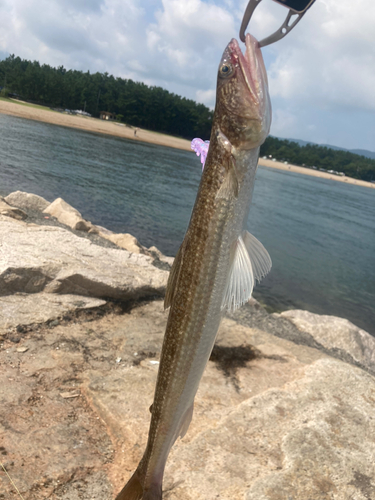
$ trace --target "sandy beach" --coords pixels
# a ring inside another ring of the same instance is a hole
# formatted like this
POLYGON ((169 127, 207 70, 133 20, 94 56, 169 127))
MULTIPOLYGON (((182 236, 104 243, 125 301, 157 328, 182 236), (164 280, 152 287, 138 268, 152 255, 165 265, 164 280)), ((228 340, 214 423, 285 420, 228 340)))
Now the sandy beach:
MULTIPOLYGON (((111 135, 175 148, 190 151, 190 141, 155 132, 137 128, 136 137, 134 134, 135 128, 111 121, 102 120, 94 118, 57 112, 45 107, 39 106, 35 107, 18 101, 0 99, 0 113, 62 126, 84 130, 92 132, 111 135)), ((350 184, 354 184, 375 189, 375 184, 368 182, 351 178, 350 177, 333 175, 328 173, 265 159, 260 158, 259 164, 263 166, 291 172, 323 178, 350 184)))

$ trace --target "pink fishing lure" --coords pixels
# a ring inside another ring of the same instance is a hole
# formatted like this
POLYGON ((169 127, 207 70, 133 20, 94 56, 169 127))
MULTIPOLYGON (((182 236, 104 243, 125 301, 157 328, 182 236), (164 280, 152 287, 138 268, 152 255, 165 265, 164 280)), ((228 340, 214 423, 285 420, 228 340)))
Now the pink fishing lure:
POLYGON ((203 171, 208 151, 209 145, 209 141, 204 141, 200 138, 196 138, 192 140, 191 145, 191 149, 195 151, 197 156, 201 156, 202 170, 203 171))

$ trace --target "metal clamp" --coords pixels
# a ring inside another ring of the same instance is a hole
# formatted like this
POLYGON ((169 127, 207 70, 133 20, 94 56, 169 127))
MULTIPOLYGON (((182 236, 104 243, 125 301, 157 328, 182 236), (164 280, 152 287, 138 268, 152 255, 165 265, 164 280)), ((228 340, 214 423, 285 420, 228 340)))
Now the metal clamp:
MULTIPOLYGON (((285 36, 294 28, 314 2, 316 0, 280 0, 282 1, 273 0, 290 9, 284 22, 280 28, 272 34, 259 42, 259 46, 263 47, 279 40, 285 36), (290 25, 289 22, 291 21, 292 16, 297 16, 290 25)), ((245 42, 245 32, 249 24, 251 18, 256 8, 262 0, 250 0, 245 11, 240 30, 240 34, 239 34, 241 41, 245 42)))

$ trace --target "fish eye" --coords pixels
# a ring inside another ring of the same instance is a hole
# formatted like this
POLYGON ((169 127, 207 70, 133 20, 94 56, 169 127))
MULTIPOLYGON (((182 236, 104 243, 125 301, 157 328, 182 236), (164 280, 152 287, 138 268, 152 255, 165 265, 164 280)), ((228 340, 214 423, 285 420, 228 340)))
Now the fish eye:
POLYGON ((219 72, 220 76, 225 77, 227 77, 232 74, 233 70, 233 68, 231 64, 226 62, 222 64, 219 70, 219 72))

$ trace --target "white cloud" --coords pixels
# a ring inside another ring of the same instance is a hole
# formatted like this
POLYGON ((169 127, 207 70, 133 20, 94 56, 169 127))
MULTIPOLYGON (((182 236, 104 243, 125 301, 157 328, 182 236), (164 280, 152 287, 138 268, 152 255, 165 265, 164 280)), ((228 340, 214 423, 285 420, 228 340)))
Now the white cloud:
POLYGON ((298 125, 298 118, 294 112, 287 108, 282 108, 274 107, 272 114, 272 125, 271 134, 275 136, 285 137, 285 133, 288 129, 288 131, 294 131, 298 125))
POLYGON ((119 59, 120 51, 125 58, 134 51, 134 42, 137 36, 137 25, 142 15, 142 11, 133 0, 96 0, 91 3, 86 1, 74 2, 44 0, 16 0, 12 5, 12 9, 5 8, 0 23, 3 34, 0 44, 0 49, 30 59, 41 59, 46 63, 53 65, 62 65, 81 69, 102 70, 111 70, 119 59))
POLYGON ((375 110, 375 94, 373 90, 375 86, 375 31, 370 20, 375 18, 375 6, 372 0, 363 0, 355 4, 348 0, 328 0, 324 3, 317 2, 294 31, 274 48, 277 53, 276 58, 269 68, 271 94, 290 100, 298 100, 304 102, 314 102, 316 106, 334 110, 341 106, 375 110))
POLYGON ((214 108, 215 104, 216 94, 216 89, 203 90, 199 89, 196 92, 196 100, 197 102, 206 104, 209 108, 214 108))
POLYGON ((162 0, 163 9, 156 12, 157 25, 157 29, 163 33, 165 40, 171 42, 178 47, 191 51, 201 51, 202 47, 201 42, 209 42, 214 45, 218 44, 222 46, 227 39, 227 32, 233 30, 233 16, 227 11, 220 6, 197 0, 181 1, 183 0, 162 0))
MULTIPOLYGON (((208 83, 213 84, 216 79, 216 72, 221 53, 230 39, 229 33, 234 33, 234 20, 233 15, 221 6, 199 0, 161 0, 160 8, 155 11, 156 22, 150 24, 147 28, 147 47, 153 57, 154 65, 154 74, 173 84, 187 84, 201 86, 208 83)), ((189 97, 194 98, 196 90, 192 88, 189 97)))

